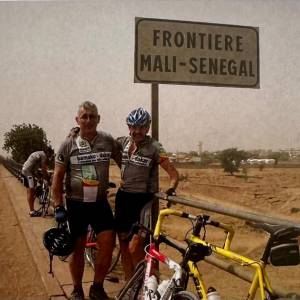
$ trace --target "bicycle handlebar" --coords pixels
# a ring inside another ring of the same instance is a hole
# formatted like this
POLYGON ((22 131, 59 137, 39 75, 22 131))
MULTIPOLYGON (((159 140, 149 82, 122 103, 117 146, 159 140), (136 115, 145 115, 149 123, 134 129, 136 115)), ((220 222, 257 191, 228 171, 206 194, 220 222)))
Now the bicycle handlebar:
POLYGON ((209 225, 220 228, 224 229, 227 235, 226 234, 225 242, 223 247, 225 250, 229 250, 234 233, 234 230, 232 226, 227 224, 222 223, 217 221, 211 220, 209 215, 201 215, 197 216, 185 212, 172 209, 168 208, 169 209, 164 209, 160 211, 158 217, 153 236, 154 239, 157 240, 160 234, 163 221, 166 216, 171 215, 178 216, 182 218, 186 218, 193 221, 197 221, 193 229, 193 235, 195 236, 199 236, 201 229, 206 226, 204 225, 209 225))

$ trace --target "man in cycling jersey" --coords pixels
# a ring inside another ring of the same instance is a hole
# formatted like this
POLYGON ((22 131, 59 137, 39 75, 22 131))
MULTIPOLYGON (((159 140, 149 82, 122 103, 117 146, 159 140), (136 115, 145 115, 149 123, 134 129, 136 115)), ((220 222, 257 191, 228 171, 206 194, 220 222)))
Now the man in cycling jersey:
MULTIPOLYGON (((121 184, 116 196, 115 213, 116 230, 119 238, 122 262, 125 274, 125 279, 128 280, 132 274, 137 263, 144 258, 144 240, 136 234, 129 243, 126 239, 132 226, 135 222, 140 221, 140 215, 142 210, 153 198, 154 193, 158 191, 158 175, 159 165, 167 172, 170 178, 169 189, 165 192, 169 195, 174 195, 178 182, 178 172, 168 158, 165 151, 160 143, 147 134, 150 128, 151 120, 150 114, 141 107, 132 111, 128 116, 126 120, 129 130, 129 136, 118 138, 122 151, 121 184)), ((148 220, 142 220, 143 222, 148 220)))
POLYGON ((49 164, 53 157, 54 152, 51 147, 47 147, 44 151, 37 151, 32 153, 28 158, 23 165, 21 172, 22 180, 24 185, 27 189, 27 199, 29 206, 29 216, 34 217, 41 216, 41 212, 34 210, 34 202, 36 195, 36 179, 35 179, 38 169, 41 168, 42 174, 42 179, 49 181, 50 179, 47 170, 49 164))
POLYGON ((119 166, 121 162, 121 152, 116 142, 110 134, 97 130, 100 119, 96 105, 92 102, 86 101, 80 105, 76 118, 77 123, 80 127, 80 131, 67 137, 60 147, 56 157, 52 188, 54 202, 55 204, 55 216, 57 221, 64 221, 67 217, 69 224, 71 234, 75 242, 75 248, 70 260, 70 272, 72 277, 74 288, 70 299, 77 300, 84 300, 84 293, 82 287, 82 282, 84 270, 84 254, 87 230, 90 224, 97 236, 97 243, 99 247, 97 254, 95 265, 94 281, 90 288, 89 295, 90 299, 95 300, 105 300, 109 299, 103 288, 104 279, 111 262, 113 248, 115 240, 114 223, 112 211, 107 199, 107 192, 109 180, 109 172, 110 158, 114 159, 119 166), (65 175, 66 203, 67 211, 65 210, 63 200, 63 183, 65 175))

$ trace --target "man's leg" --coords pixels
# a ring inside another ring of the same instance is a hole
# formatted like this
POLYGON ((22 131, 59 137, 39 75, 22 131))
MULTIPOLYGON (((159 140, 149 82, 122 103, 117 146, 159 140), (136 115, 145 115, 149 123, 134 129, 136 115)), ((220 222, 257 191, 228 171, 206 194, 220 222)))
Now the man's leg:
POLYGON ((103 284, 106 275, 111 264, 112 255, 115 239, 115 232, 111 230, 107 230, 107 231, 100 232, 97 236, 97 246, 98 250, 97 252, 95 264, 95 268, 94 283, 98 283, 103 284))
POLYGON ((30 211, 30 212, 34 211, 34 207, 35 193, 35 188, 27 188, 27 199, 30 211))
POLYGON ((145 239, 135 234, 129 244, 129 250, 130 256, 132 260, 133 268, 135 268, 138 263, 142 260, 144 259, 145 255, 144 246, 145 248, 145 239))
POLYGON ((94 267, 95 269, 94 281, 90 288, 89 294, 90 300, 108 300, 109 298, 105 291, 103 287, 103 283, 111 263, 112 255, 115 239, 115 232, 111 230, 101 231, 97 236, 97 251, 95 265, 94 267))
POLYGON ((133 263, 129 249, 129 242, 124 239, 128 236, 128 233, 124 233, 122 232, 123 233, 118 233, 119 242, 121 255, 121 259, 125 275, 125 279, 126 281, 130 279, 134 271, 134 267, 133 263))
POLYGON ((75 243, 75 248, 73 253, 71 256, 69 267, 73 282, 74 288, 75 289, 82 289, 82 281, 84 270, 85 263, 84 258, 84 253, 86 240, 86 236, 82 236, 78 238, 77 239, 75 243))

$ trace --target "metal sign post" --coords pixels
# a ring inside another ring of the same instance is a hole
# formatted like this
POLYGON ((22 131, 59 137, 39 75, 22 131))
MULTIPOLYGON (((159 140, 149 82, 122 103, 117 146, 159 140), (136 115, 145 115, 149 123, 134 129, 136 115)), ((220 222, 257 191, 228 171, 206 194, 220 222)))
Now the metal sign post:
MULTIPOLYGON (((152 121, 151 123, 152 137, 158 141, 159 139, 159 90, 158 85, 157 83, 153 83, 152 85, 151 83, 151 109, 152 121)), ((156 197, 154 197, 152 211, 152 227, 154 230, 154 223, 155 225, 158 217, 159 205, 159 199, 156 197)), ((158 172, 158 177, 156 178, 158 189, 159 187, 159 174, 158 172)))

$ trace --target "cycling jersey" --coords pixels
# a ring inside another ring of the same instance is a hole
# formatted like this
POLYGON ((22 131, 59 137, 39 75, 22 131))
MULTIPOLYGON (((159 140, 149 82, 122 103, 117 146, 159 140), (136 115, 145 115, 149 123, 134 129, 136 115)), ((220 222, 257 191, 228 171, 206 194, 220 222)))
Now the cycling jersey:
POLYGON ((33 176, 35 171, 39 170, 38 169, 38 168, 43 167, 47 164, 47 157, 44 151, 35 151, 37 152, 33 152, 28 158, 24 164, 21 171, 23 175, 28 176, 33 176))
POLYGON ((95 202, 103 197, 106 198, 106 193, 108 188, 110 159, 113 158, 115 161, 118 157, 119 149, 116 142, 111 135, 101 131, 99 131, 93 140, 89 142, 80 136, 68 138, 64 141, 57 153, 56 159, 56 163, 66 166, 66 198, 68 198, 76 201, 91 202, 95 202))
POLYGON ((161 144, 150 136, 146 136, 145 140, 139 144, 138 148, 131 154, 129 152, 133 142, 132 138, 129 136, 127 137, 121 137, 117 139, 121 146, 122 150, 122 157, 121 178, 123 182, 121 189, 126 192, 137 193, 155 193, 158 189, 158 165, 165 159, 167 159, 166 153, 161 144))

